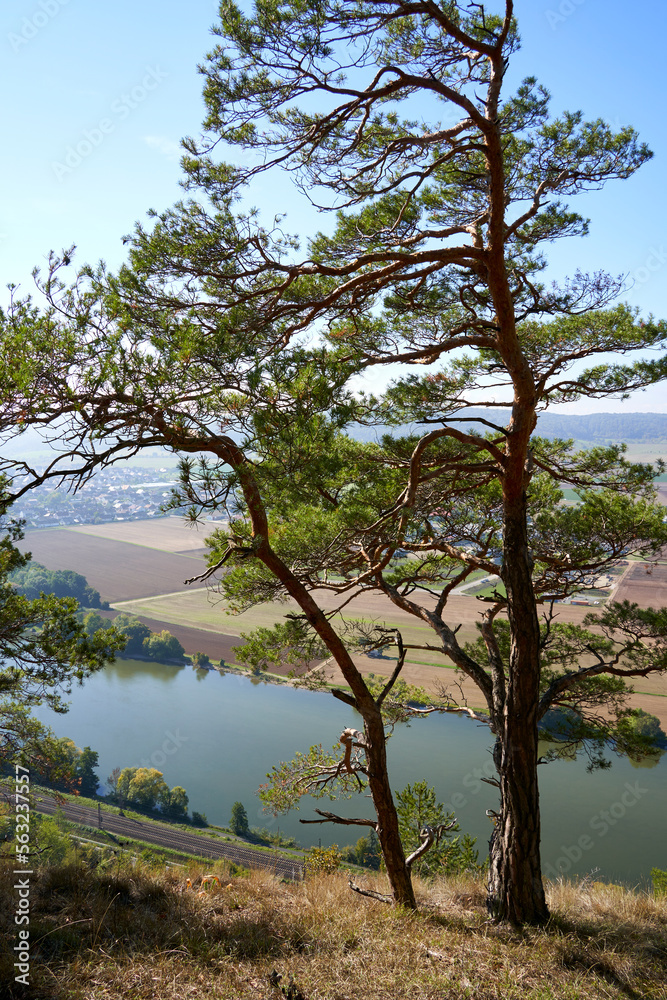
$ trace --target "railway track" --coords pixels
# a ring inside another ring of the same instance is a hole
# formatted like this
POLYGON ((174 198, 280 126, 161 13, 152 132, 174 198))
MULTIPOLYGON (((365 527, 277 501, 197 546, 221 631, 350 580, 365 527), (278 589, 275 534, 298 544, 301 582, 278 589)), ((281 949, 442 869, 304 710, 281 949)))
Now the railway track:
MULTIPOLYGON (((303 863, 298 857, 290 858, 280 854, 273 854, 208 837, 191 834, 181 830, 174 830, 149 821, 144 822, 103 811, 101 815, 101 829, 117 835, 212 859, 224 859, 245 867, 268 869, 283 878, 298 880, 303 877, 303 863)), ((67 802, 61 806, 52 798, 43 796, 33 802, 33 809, 51 816, 60 808, 65 818, 70 821, 98 828, 98 812, 94 808, 67 802)))

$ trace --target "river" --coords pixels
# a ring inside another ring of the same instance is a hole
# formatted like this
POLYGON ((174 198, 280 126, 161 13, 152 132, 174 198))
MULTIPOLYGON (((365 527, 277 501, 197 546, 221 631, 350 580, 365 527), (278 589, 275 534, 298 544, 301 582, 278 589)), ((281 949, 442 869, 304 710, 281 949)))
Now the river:
MULTIPOLYGON (((34 713, 60 736, 70 736, 79 747, 90 746, 100 754, 98 773, 103 782, 114 767, 139 766, 158 767, 168 784, 186 787, 192 809, 205 813, 210 822, 227 825, 234 801, 243 801, 251 824, 291 833, 304 845, 354 842, 361 832, 358 828, 299 825, 299 817, 313 818, 312 805, 332 806, 304 800, 300 811, 276 818, 263 812, 255 792, 273 763, 288 759, 316 742, 332 747, 345 726, 359 726, 359 716, 327 693, 298 690, 240 676, 120 659, 73 690, 69 714, 62 716, 42 708, 34 713)), ((543 869, 546 875, 583 876, 599 868, 595 878, 629 884, 648 884, 651 867, 667 868, 667 755, 658 763, 646 761, 643 767, 615 757, 611 770, 587 774, 584 760, 560 760, 540 767, 543 869)), ((424 777, 436 789, 439 799, 456 812, 462 831, 477 837, 481 856, 485 856, 491 827, 485 811, 497 805, 497 791, 480 779, 493 775, 488 728, 469 719, 451 715, 430 717, 396 729, 389 742, 390 777, 395 790, 424 777)), ((344 815, 372 816, 370 801, 362 797, 332 807, 344 815)))

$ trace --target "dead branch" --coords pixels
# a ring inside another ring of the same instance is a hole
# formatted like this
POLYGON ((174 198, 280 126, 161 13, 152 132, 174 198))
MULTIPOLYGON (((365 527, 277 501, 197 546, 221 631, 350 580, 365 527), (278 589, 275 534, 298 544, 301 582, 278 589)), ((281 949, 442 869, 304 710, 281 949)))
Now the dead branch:
POLYGON ((330 812, 317 809, 314 809, 316 813, 325 818, 317 820, 312 820, 300 819, 299 822, 303 824, 321 824, 326 822, 330 822, 345 825, 361 825, 371 827, 377 831, 377 820, 358 818, 344 818, 330 812))
POLYGON ((350 878, 348 883, 351 890, 364 896, 386 903, 392 903, 393 899, 391 895, 378 893, 372 890, 364 889, 356 885, 350 878))
POLYGON ((441 824, 436 827, 426 825, 420 829, 419 834, 422 842, 414 852, 406 858, 406 867, 411 870, 413 863, 427 852, 433 845, 438 843, 442 835, 447 831, 456 826, 456 819, 446 824, 441 824))

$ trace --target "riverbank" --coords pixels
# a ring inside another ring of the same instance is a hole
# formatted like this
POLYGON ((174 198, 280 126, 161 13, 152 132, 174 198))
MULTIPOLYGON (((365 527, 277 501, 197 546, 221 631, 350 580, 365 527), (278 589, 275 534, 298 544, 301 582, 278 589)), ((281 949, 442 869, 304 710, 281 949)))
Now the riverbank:
MULTIPOLYGON (((224 602, 215 590, 184 584, 185 578, 193 578, 204 566, 206 532, 190 528, 178 517, 146 521, 29 532, 22 546, 32 549, 34 558, 50 569, 70 568, 80 572, 116 608, 106 613, 110 618, 121 611, 136 615, 155 633, 167 628, 190 654, 204 652, 215 662, 237 667, 235 648, 243 643, 241 634, 259 626, 270 627, 297 607, 291 602, 262 606, 236 616, 225 614, 224 602)), ((472 707, 481 707, 479 690, 472 682, 455 673, 450 663, 434 650, 413 650, 401 676, 409 683, 437 694, 445 687, 457 700, 463 697, 472 707)), ((346 616, 366 622, 386 623, 401 629, 406 642, 424 646, 433 638, 430 629, 377 593, 358 594, 346 610, 346 616)), ((631 560, 616 583, 615 600, 627 599, 641 604, 667 605, 667 557, 649 565, 640 560, 631 560)), ((667 731, 667 675, 634 679, 630 705, 656 715, 667 731)), ((449 598, 450 620, 459 626, 458 637, 464 641, 476 639, 481 605, 474 597, 459 593, 449 598)), ((389 675, 396 661, 359 655, 354 658, 361 672, 389 675)), ((593 608, 561 604, 557 606, 558 621, 579 624, 593 608)), ((320 589, 314 596, 326 611, 332 610, 338 597, 320 589)), ((341 678, 335 667, 328 665, 325 670, 327 682, 340 685, 341 678)), ((291 667, 274 669, 278 677, 286 677, 291 667)))
MULTIPOLYGON (((422 688, 429 694, 441 696, 448 695, 457 703, 483 712, 487 710, 481 702, 480 690, 475 683, 450 666, 435 667, 429 664, 407 662, 400 676, 407 684, 422 688)), ((629 707, 643 710, 657 717, 663 729, 667 732, 667 693, 658 693, 635 691, 628 699, 629 707)), ((235 673, 241 676, 253 677, 277 684, 307 685, 307 676, 293 679, 288 677, 288 668, 282 673, 275 671, 253 675, 251 671, 239 665, 226 664, 223 672, 235 673)), ((371 674, 389 678, 397 662, 393 657, 372 658, 358 655, 354 661, 365 678, 371 674)), ((327 662, 310 672, 313 678, 321 677, 329 688, 337 687, 346 688, 334 663, 327 662)), ((654 677, 649 683, 667 688, 667 677, 654 677)))

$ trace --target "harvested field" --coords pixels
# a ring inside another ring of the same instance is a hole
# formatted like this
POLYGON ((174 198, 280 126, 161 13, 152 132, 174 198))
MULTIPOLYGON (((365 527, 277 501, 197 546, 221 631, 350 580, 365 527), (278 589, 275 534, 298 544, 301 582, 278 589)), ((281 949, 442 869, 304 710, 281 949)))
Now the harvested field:
MULTIPOLYGON (((237 635, 259 627, 270 627, 285 616, 298 610, 296 603, 291 600, 259 606, 239 615, 225 614, 225 603, 215 591, 199 589, 188 593, 165 594, 154 598, 119 602, 114 603, 118 609, 137 615, 144 614, 159 620, 183 624, 192 624, 237 635)), ((420 644, 431 641, 433 634, 431 629, 414 617, 395 607, 381 594, 361 594, 345 608, 345 619, 366 621, 401 628, 405 641, 420 644)), ((460 623, 462 627, 459 633, 464 639, 473 639, 476 634, 474 626, 480 615, 480 604, 473 599, 461 596, 451 598, 449 620, 455 625, 460 623)), ((314 592, 315 599, 326 609, 334 608, 340 599, 324 590, 314 592)), ((421 650, 414 656, 431 660, 435 654, 421 650)))
MULTIPOLYGON (((299 609, 293 600, 262 605, 239 615, 225 614, 226 604, 214 590, 198 589, 189 592, 165 594, 153 598, 116 602, 115 606, 120 610, 139 615, 144 614, 159 620, 185 624, 192 624, 237 635, 259 627, 270 627, 286 615, 299 609)), ((423 644, 433 641, 433 632, 425 623, 392 605, 383 595, 375 593, 361 593, 346 606, 344 613, 346 619, 370 622, 401 628, 404 639, 408 643, 423 644)), ((484 605, 473 597, 453 595, 448 602, 449 612, 447 618, 451 628, 460 625, 459 640, 468 641, 477 637, 476 626, 484 605)), ((557 611, 561 621, 580 623, 594 607, 559 605, 557 611)), ((341 599, 327 590, 314 591, 315 600, 326 610, 334 608, 341 599)), ((431 660, 436 655, 427 650, 420 650, 414 653, 415 658, 431 660)))
POLYGON ((207 552, 204 539, 220 526, 220 522, 206 522, 194 525, 187 522, 181 516, 170 516, 163 518, 134 521, 113 522, 97 525, 84 525, 67 529, 82 535, 106 538, 114 541, 144 546, 167 552, 177 553, 200 554, 207 552))
POLYGON ((22 551, 31 551, 34 560, 52 570, 68 569, 84 575, 90 585, 99 591, 103 599, 112 602, 124 599, 150 596, 189 589, 184 581, 202 572, 205 567, 204 559, 195 555, 176 554, 158 551, 136 544, 123 543, 64 528, 52 530, 30 530, 19 546, 22 551))
POLYGON ((667 562, 661 562, 656 565, 646 562, 638 561, 630 564, 620 584, 614 594, 613 599, 617 601, 622 601, 626 600, 644 607, 659 607, 667 605, 667 562))

